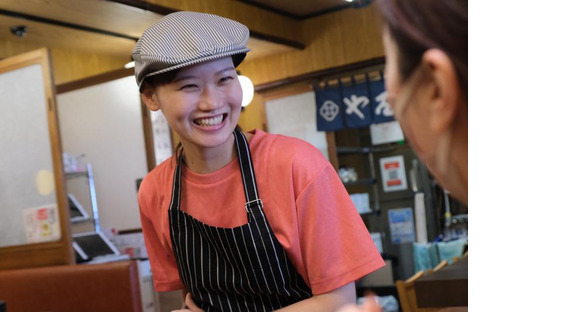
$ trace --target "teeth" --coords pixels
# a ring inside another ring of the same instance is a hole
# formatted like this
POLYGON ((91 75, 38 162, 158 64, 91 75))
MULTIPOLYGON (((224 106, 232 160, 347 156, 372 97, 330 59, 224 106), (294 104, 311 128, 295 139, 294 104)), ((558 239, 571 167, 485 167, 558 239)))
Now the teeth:
POLYGON ((212 126, 220 124, 223 120, 223 115, 221 115, 217 117, 208 118, 204 118, 196 119, 194 122, 199 125, 204 126, 212 126))

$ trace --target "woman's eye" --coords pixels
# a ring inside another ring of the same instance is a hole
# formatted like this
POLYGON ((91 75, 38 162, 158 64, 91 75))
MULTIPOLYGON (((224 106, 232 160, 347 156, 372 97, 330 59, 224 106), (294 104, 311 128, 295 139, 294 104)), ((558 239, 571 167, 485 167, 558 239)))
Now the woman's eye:
POLYGON ((197 85, 193 84, 189 84, 182 86, 180 89, 180 90, 189 89, 197 88, 197 85))
POLYGON ((233 77, 231 76, 225 76, 227 77, 223 77, 218 81, 221 82, 225 82, 233 79, 233 77))

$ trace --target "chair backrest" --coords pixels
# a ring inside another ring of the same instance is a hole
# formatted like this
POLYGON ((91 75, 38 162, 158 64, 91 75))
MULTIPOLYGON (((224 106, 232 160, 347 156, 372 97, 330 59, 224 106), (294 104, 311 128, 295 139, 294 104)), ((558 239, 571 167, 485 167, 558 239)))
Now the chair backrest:
MULTIPOLYGON (((420 271, 405 281, 396 281, 396 285, 399 298, 399 302, 402 312, 432 312, 439 311, 441 308, 417 308, 417 298, 415 290, 415 281, 426 274, 424 273, 426 272, 420 271)), ((432 270, 429 271, 435 272, 447 265, 447 261, 444 260, 432 270)))
POLYGON ((414 283, 420 277, 425 275, 425 271, 420 271, 405 281, 400 280, 396 281, 396 285, 397 291, 399 296, 400 306, 403 312, 417 312, 417 301, 414 283))
POLYGON ((448 265, 448 261, 447 260, 443 260, 436 266, 432 269, 427 270, 426 273, 427 275, 438 271, 448 265))

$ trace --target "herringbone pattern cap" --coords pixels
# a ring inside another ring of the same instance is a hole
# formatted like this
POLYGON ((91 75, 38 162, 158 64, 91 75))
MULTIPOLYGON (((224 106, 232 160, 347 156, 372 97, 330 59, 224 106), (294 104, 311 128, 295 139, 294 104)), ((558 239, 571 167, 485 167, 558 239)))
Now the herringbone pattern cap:
POLYGON ((246 46, 249 36, 249 31, 247 27, 240 23, 217 15, 186 11, 169 14, 163 17, 145 31, 133 50, 132 55, 135 62, 135 74, 137 82, 140 88, 145 77, 151 76, 194 64, 226 56, 233 56, 235 66, 239 65, 249 50, 246 46))

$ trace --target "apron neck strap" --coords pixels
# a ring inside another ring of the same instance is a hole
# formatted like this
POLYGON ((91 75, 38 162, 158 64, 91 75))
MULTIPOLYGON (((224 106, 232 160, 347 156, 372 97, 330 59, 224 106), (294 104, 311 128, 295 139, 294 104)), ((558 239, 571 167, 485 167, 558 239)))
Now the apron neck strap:
MULTIPOLYGON (((240 170, 246 199, 246 203, 254 202, 259 199, 258 191, 248 142, 244 134, 240 131, 236 129, 234 135, 240 170)), ((173 182, 172 194, 170 206, 170 210, 179 210, 181 198, 181 176, 184 153, 182 148, 181 151, 177 156, 177 162, 174 173, 173 182)))
POLYGON ((243 185, 246 198, 246 202, 249 203, 257 200, 259 197, 256 180, 255 177, 253 164, 249 148, 248 142, 244 134, 240 131, 236 129, 234 133, 235 140, 238 157, 239 165, 242 177, 243 185))
POLYGON ((170 210, 179 210, 181 197, 181 172, 183 160, 183 156, 184 152, 182 148, 177 156, 177 162, 175 167, 173 181, 172 194, 170 206, 170 210))

